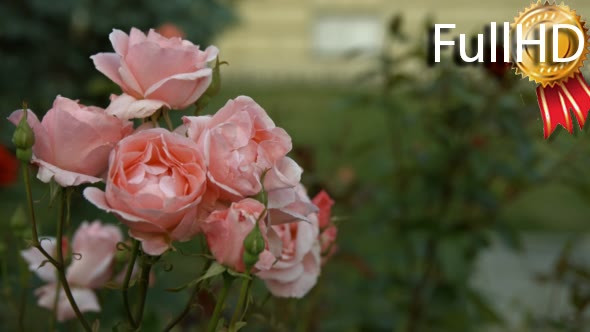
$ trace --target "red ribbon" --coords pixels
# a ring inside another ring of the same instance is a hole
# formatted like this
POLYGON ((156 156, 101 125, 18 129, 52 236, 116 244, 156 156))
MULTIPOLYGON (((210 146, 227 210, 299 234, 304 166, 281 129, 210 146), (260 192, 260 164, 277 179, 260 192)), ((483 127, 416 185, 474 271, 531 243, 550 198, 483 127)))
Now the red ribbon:
POLYGON ((545 139, 551 135, 558 125, 561 125, 573 134, 573 122, 571 117, 570 110, 573 110, 579 126, 582 130, 590 108, 590 87, 581 74, 577 74, 566 82, 558 82, 552 87, 537 87, 537 96, 542 118, 544 123, 544 135, 545 139))

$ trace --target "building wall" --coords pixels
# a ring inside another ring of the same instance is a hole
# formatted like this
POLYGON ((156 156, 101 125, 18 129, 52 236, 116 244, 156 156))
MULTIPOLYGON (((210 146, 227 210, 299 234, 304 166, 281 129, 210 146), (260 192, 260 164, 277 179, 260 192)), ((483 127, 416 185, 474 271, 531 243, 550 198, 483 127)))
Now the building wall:
MULTIPOLYGON (((434 0, 260 0, 236 0, 235 5, 239 22, 219 36, 216 42, 222 52, 220 56, 231 64, 224 72, 228 77, 246 79, 311 79, 350 78, 369 67, 374 59, 370 54, 351 56, 342 55, 338 56, 323 54, 314 46, 318 22, 335 17, 344 20, 362 17, 376 21, 381 27, 378 39, 382 40, 389 20, 396 13, 403 14, 405 30, 414 38, 425 35, 424 22, 427 17, 432 17, 435 23, 457 23, 456 33, 482 33, 483 26, 492 21, 502 22, 507 21, 511 22, 518 12, 530 4, 526 1, 516 0, 495 0, 491 1, 453 0, 440 1, 434 0)), ((584 17, 590 18, 590 0, 569 0, 568 4, 584 17)))

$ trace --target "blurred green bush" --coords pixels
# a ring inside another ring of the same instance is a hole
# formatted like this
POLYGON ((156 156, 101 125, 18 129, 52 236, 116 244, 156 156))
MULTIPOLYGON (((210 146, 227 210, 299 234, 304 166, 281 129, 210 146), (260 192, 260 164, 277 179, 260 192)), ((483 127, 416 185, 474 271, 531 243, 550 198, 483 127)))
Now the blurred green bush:
MULTIPOLYGON (((8 115, 13 109, 18 109, 24 99, 37 113, 42 113, 51 107, 54 98, 58 94, 87 103, 101 105, 108 103, 108 95, 119 90, 115 85, 98 72, 89 58, 93 54, 112 51, 108 35, 115 28, 128 32, 132 26, 145 31, 171 22, 183 31, 189 40, 206 47, 218 33, 234 19, 231 9, 217 0, 179 0, 171 1, 149 0, 103 0, 99 1, 83 0, 64 0, 56 1, 34 0, 3 0, 0 5, 0 115, 8 115)), ((8 143, 10 125, 4 121, 0 121, 0 142, 8 143)))

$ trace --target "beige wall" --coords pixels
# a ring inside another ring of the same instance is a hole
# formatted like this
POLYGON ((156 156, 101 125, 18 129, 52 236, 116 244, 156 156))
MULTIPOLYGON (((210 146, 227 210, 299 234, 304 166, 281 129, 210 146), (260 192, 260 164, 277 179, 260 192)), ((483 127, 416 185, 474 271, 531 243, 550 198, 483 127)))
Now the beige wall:
MULTIPOLYGON (((484 25, 492 21, 512 21, 519 11, 530 4, 526 1, 516 0, 494 0, 490 1, 454 0, 440 1, 430 0, 272 0, 235 0, 238 22, 222 34, 215 43, 220 47, 222 59, 230 62, 230 66, 224 70, 225 77, 248 79, 283 79, 287 78, 314 79, 346 78, 365 69, 371 61, 369 56, 350 58, 318 56, 312 46, 313 26, 321 15, 366 15, 377 18, 383 25, 384 30, 387 20, 395 13, 403 13, 405 23, 403 28, 416 34, 425 32, 420 27, 428 15, 434 18, 435 23, 457 23, 456 33, 469 33, 480 32, 484 25)), ((584 17, 590 20, 590 0, 571 0, 566 3, 584 17)))

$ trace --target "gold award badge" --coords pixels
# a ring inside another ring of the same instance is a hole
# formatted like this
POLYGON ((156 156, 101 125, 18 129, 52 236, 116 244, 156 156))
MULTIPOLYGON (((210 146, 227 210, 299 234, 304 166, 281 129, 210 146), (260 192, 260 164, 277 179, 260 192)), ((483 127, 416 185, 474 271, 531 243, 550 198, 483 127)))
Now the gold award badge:
POLYGON ((512 27, 512 36, 516 35, 517 45, 513 47, 512 58, 516 73, 538 84, 537 95, 542 118, 544 123, 544 135, 547 139, 560 123, 571 133, 573 132, 573 123, 570 110, 574 112, 580 129, 584 125, 590 106, 590 89, 580 71, 588 55, 588 31, 580 16, 573 10, 563 4, 558 5, 540 1, 527 8, 516 17, 512 27))

